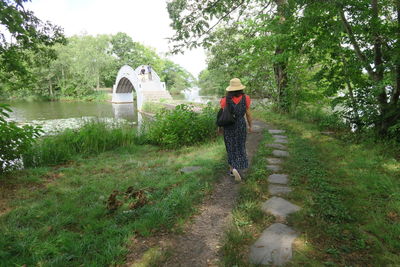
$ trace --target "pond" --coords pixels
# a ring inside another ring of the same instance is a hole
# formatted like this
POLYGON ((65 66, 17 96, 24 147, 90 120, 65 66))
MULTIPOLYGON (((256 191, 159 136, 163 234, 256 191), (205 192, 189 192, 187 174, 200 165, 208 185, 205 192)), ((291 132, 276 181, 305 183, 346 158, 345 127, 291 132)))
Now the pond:
POLYGON ((98 118, 113 120, 124 120, 136 125, 141 117, 135 109, 133 104, 113 104, 109 102, 32 102, 14 101, 9 103, 13 111, 10 115, 9 119, 17 122, 22 125, 27 124, 43 126, 42 127, 45 134, 50 134, 66 128, 78 128, 83 121, 98 118))
MULTIPOLYGON (((37 102, 13 101, 8 103, 13 111, 10 115, 9 119, 17 122, 21 125, 28 124, 41 126, 45 134, 53 134, 67 128, 78 128, 86 120, 97 118, 109 120, 116 120, 127 121, 134 125, 140 125, 142 121, 142 115, 136 111, 134 104, 114 104, 110 102, 81 102, 77 101, 59 102, 37 102)), ((199 96, 199 87, 186 89, 182 92, 186 101, 201 103, 205 103, 211 100, 215 100, 215 97, 199 96)))

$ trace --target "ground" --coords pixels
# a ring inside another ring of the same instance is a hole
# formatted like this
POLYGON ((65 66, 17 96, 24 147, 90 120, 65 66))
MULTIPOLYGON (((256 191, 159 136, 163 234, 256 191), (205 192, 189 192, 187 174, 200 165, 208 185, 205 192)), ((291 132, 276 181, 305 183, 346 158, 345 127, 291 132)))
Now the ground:
MULTIPOLYGON (((169 257, 161 264, 164 266, 218 266, 220 259, 221 240, 227 227, 230 224, 232 208, 233 210, 238 194, 238 189, 240 185, 234 182, 233 178, 225 174, 215 186, 212 194, 208 196, 199 208, 199 213, 192 218, 184 227, 183 234, 171 234, 157 237, 137 239, 133 240, 130 253, 127 259, 127 267, 136 264, 140 264, 143 255, 149 248, 156 247, 161 250, 168 251, 169 257)), ((258 148, 260 142, 263 138, 262 130, 266 128, 266 124, 259 121, 254 121, 254 132, 248 135, 246 146, 248 156, 251 164, 251 161, 258 148)))

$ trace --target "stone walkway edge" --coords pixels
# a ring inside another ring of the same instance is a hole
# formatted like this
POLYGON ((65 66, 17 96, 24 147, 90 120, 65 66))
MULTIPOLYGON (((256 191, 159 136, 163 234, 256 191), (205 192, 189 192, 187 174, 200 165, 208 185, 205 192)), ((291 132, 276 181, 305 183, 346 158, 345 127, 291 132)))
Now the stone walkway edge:
POLYGON ((288 174, 279 173, 282 169, 281 165, 286 158, 290 156, 286 146, 289 142, 288 137, 284 135, 285 130, 275 129, 269 129, 269 133, 274 137, 274 142, 266 145, 268 147, 273 148, 272 155, 274 157, 267 158, 268 165, 265 165, 267 169, 273 172, 268 178, 269 187, 268 188, 269 193, 272 197, 262 204, 261 209, 268 214, 275 216, 276 222, 264 230, 259 238, 250 248, 249 260, 253 264, 280 266, 285 264, 291 260, 292 256, 292 247, 294 240, 299 236, 295 230, 283 223, 289 215, 300 210, 301 208, 282 198, 293 190, 288 186, 289 178, 288 174))

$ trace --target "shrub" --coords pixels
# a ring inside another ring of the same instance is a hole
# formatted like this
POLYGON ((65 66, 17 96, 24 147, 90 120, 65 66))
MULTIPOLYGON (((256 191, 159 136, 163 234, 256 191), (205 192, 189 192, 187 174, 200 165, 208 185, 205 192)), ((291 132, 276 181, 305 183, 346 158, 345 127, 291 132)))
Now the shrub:
POLYGON ((198 112, 193 111, 193 107, 183 104, 178 106, 173 110, 162 110, 157 113, 154 121, 149 124, 146 131, 146 137, 149 143, 162 146, 168 148, 177 148, 181 146, 197 144, 216 137, 216 130, 217 128, 215 123, 216 113, 215 109, 209 105, 198 112))
POLYGON ((330 111, 328 108, 321 106, 308 106, 306 107, 300 107, 291 115, 297 119, 306 122, 311 122, 317 124, 320 129, 337 130, 342 130, 348 128, 348 125, 343 121, 338 113, 330 111))
POLYGON ((136 129, 126 124, 117 124, 111 125, 103 121, 92 120, 85 122, 81 128, 72 130, 68 129, 55 136, 48 136, 42 138, 23 155, 23 159, 25 167, 39 166, 57 164, 70 160, 77 155, 86 156, 103 152, 125 146, 142 143, 141 138, 137 133, 136 129))
POLYGON ((15 163, 21 156, 25 151, 29 150, 32 145, 35 141, 35 137, 38 137, 40 133, 40 128, 26 125, 21 127, 17 126, 15 122, 5 120, 9 117, 8 112, 13 111, 5 104, 0 104, 0 173, 10 170, 19 166, 15 163))

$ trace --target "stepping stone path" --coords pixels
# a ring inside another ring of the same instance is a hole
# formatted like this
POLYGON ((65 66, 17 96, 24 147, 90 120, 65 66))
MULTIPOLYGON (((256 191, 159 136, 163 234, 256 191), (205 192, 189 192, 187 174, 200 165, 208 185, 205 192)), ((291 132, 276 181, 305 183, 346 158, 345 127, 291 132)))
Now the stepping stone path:
POLYGON ((259 239, 251 246, 251 250, 250 255, 251 263, 256 264, 260 264, 267 265, 271 264, 276 265, 282 265, 286 263, 292 256, 292 244, 297 235, 295 231, 289 227, 283 224, 279 223, 274 223, 264 231, 259 239))
POLYGON ((300 210, 300 207, 282 198, 285 195, 293 191, 288 185, 289 178, 287 174, 277 173, 282 170, 281 165, 289 155, 287 148, 284 144, 289 143, 286 135, 280 135, 286 132, 284 130, 270 129, 268 133, 273 134, 274 142, 265 146, 275 149, 271 152, 274 157, 267 158, 267 169, 273 172, 268 178, 269 185, 268 190, 271 198, 262 204, 261 209, 265 212, 275 216, 276 222, 263 231, 260 237, 250 248, 250 263, 255 264, 279 266, 286 264, 292 257, 292 244, 298 235, 296 231, 290 227, 280 222, 285 222, 287 217, 291 214, 300 210))
POLYGON ((282 184, 286 185, 288 182, 288 175, 284 174, 273 174, 268 177, 268 182, 274 184, 282 184))
POLYGON ((280 150, 273 150, 272 154, 277 157, 288 157, 289 155, 290 154, 286 151, 280 150))
POLYGON ((284 145, 280 144, 267 144, 267 148, 268 147, 274 148, 282 150, 286 150, 288 148, 284 145))
POLYGON ((268 163, 271 164, 282 164, 283 162, 283 160, 279 158, 267 158, 268 163))
POLYGON ((281 167, 278 165, 267 165, 267 169, 272 171, 277 172, 281 170, 281 167))
POLYGON ((291 192, 292 190, 291 188, 287 186, 271 184, 268 188, 270 194, 276 196, 282 196, 287 194, 291 192))

